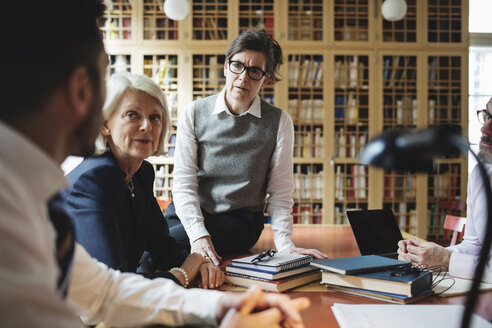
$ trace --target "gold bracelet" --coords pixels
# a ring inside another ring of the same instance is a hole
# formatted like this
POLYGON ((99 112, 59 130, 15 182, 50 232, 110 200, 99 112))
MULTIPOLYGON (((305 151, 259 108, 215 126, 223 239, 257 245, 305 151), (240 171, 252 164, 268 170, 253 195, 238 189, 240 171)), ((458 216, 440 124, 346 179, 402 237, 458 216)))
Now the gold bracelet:
POLYGON ((185 282, 183 286, 184 288, 188 288, 187 287, 189 283, 188 275, 185 270, 179 267, 174 267, 170 269, 169 272, 174 271, 174 270, 177 271, 181 272, 184 278, 185 282))

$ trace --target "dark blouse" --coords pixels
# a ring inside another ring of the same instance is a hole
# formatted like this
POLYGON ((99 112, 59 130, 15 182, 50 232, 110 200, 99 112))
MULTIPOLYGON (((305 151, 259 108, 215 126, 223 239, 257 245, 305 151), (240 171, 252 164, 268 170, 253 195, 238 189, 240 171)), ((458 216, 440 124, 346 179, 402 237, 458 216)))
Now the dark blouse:
POLYGON ((153 186, 155 175, 151 164, 144 160, 139 169, 132 178, 134 185, 134 197, 131 196, 124 174, 110 151, 102 155, 94 156, 86 159, 67 175, 71 185, 65 193, 67 209, 74 221, 77 241, 87 250, 89 254, 110 267, 125 272, 137 272, 144 251, 150 255, 152 266, 147 265, 141 273, 148 278, 163 277, 170 278, 177 281, 173 275, 166 271, 172 267, 181 265, 189 253, 176 243, 175 239, 169 236, 169 227, 153 194, 153 186))

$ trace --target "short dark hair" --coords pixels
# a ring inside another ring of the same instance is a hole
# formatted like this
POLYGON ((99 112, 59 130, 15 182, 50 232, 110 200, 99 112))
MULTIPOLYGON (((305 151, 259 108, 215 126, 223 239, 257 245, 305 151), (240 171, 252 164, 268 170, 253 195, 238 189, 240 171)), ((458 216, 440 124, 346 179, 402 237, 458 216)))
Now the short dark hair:
POLYGON ((5 0, 0 2, 0 38, 5 46, 0 53, 0 68, 3 84, 0 88, 1 107, 0 112, 0 120, 8 120, 19 115, 25 115, 45 106, 57 88, 63 86, 75 69, 79 67, 85 67, 94 86, 99 88, 99 76, 98 59, 104 47, 100 27, 100 20, 105 10, 101 0, 5 0))
POLYGON ((277 41, 273 39, 272 35, 268 33, 263 29, 259 30, 255 29, 251 29, 242 33, 232 41, 226 53, 226 61, 230 60, 235 54, 248 50, 256 51, 264 53, 266 60, 266 71, 270 76, 271 81, 275 82, 280 80, 278 73, 278 69, 283 62, 283 57, 281 48, 277 41))

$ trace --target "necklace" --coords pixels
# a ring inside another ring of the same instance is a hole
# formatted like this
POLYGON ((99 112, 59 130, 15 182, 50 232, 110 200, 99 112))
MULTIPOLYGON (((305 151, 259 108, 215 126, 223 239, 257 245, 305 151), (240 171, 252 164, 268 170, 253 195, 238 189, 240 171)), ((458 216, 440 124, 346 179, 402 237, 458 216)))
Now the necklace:
POLYGON ((135 196, 134 191, 135 187, 134 189, 134 184, 132 179, 131 178, 127 185, 128 188, 130 192, 132 198, 136 197, 135 196))

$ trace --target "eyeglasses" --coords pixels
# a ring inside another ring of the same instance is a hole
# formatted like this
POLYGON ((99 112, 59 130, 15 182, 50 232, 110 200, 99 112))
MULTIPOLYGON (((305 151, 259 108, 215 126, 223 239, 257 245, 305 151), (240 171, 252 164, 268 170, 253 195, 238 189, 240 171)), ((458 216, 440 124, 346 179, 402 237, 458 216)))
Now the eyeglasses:
POLYGON ((256 257, 251 260, 251 263, 255 263, 259 262, 266 261, 270 260, 276 253, 277 252, 273 249, 271 249, 261 253, 256 257))
POLYGON ((259 68, 260 67, 253 66, 249 67, 238 61, 230 60, 229 61, 229 69, 232 73, 236 74, 240 74, 244 72, 244 70, 246 70, 248 75, 252 80, 259 81, 264 77, 267 73, 259 68))
POLYGON ((488 109, 484 109, 480 110, 477 110, 477 116, 480 124, 484 125, 485 124, 489 122, 492 118, 492 114, 491 114, 486 110, 488 109))

